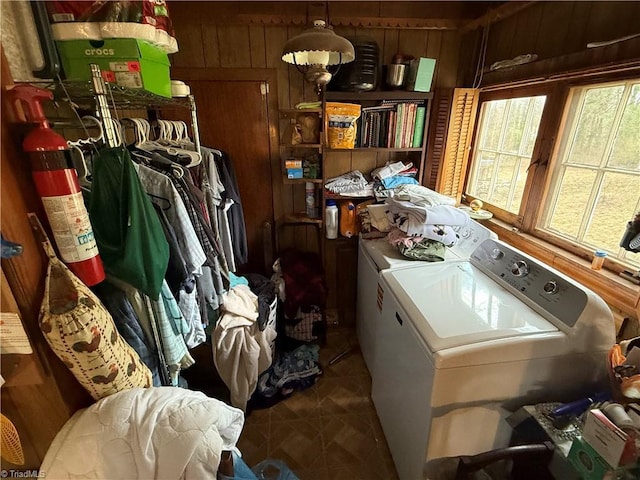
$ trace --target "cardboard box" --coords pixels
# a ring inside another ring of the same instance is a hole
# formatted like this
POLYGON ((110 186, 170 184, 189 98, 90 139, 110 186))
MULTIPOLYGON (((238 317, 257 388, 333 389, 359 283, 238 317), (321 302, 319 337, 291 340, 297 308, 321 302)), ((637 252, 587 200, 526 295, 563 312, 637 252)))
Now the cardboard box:
POLYGON ((287 178, 292 179, 303 178, 303 169, 301 168, 296 168, 294 169, 287 169, 287 178))
POLYGON ((602 480, 606 474, 614 470, 594 449, 581 438, 576 438, 573 442, 567 459, 584 480, 602 480))
POLYGON ((99 66, 106 81, 131 89, 142 89, 164 97, 171 97, 170 64, 167 54, 157 47, 146 41, 134 39, 106 39, 100 41, 82 40, 57 41, 56 45, 60 55, 65 75, 68 80, 75 80, 86 81, 91 79, 89 64, 95 64, 99 66))
POLYGON ((436 59, 421 57, 410 61, 409 70, 406 89, 410 91, 425 92, 430 92, 435 69, 436 59))
POLYGON ((287 160, 286 159, 285 164, 286 169, 298 169, 303 168, 303 164, 302 160, 287 160))
POLYGON ((628 435, 619 428, 605 416, 603 412, 598 409, 593 409, 588 412, 582 434, 582 439, 587 443, 613 468, 617 468, 624 450, 628 435))

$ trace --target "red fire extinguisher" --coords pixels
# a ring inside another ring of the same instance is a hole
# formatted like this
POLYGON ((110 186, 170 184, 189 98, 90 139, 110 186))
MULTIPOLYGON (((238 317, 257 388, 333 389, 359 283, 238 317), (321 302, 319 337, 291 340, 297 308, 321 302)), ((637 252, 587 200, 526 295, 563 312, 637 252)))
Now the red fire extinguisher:
POLYGON ((10 92, 13 106, 22 105, 27 121, 37 123, 37 127, 29 132, 23 142, 23 149, 29 155, 33 178, 40 196, 59 251, 62 258, 76 276, 78 276, 88 287, 104 281, 105 275, 90 221, 83 199, 76 171, 73 166, 70 151, 64 138, 50 128, 42 109, 41 100, 53 100, 53 93, 30 85, 17 85, 10 92))

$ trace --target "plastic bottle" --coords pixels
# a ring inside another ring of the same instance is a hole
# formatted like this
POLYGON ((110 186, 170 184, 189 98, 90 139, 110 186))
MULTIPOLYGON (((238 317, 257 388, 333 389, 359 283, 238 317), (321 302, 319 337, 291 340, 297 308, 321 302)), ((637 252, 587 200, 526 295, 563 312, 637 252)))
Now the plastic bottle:
POLYGON ((318 208, 316 207, 315 190, 314 184, 311 182, 306 182, 305 187, 305 193, 306 213, 308 217, 313 218, 318 218, 318 208))
POLYGON ((596 250, 593 257, 592 262, 591 268, 595 270, 600 270, 602 267, 605 259, 607 255, 607 252, 599 250, 596 250))
POLYGON ((340 202, 340 234, 345 237, 350 238, 357 234, 356 208, 353 202, 350 201, 340 202))
POLYGON ((338 236, 338 222, 339 218, 338 212, 338 208, 334 200, 328 200, 326 204, 325 213, 325 217, 326 239, 336 239, 338 236))

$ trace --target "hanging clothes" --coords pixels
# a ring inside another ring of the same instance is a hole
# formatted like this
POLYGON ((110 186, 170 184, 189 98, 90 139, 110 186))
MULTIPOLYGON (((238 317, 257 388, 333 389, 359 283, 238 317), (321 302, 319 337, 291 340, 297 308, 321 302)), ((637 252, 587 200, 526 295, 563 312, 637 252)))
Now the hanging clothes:
POLYGON ((191 293, 195 287, 195 279, 192 273, 188 269, 186 260, 179 245, 175 230, 171 224, 164 211, 158 204, 152 202, 157 213, 169 246, 169 259, 167 271, 165 275, 165 279, 169 285, 174 295, 178 295, 179 290, 183 290, 187 293, 191 293))
POLYGON ((233 204, 233 200, 223 198, 225 188, 220 179, 218 168, 216 164, 216 154, 220 153, 202 146, 202 161, 199 166, 191 169, 193 180, 199 185, 203 192, 211 226, 218 243, 221 245, 229 271, 234 272, 236 268, 228 217, 228 210, 233 204))
POLYGON ((118 331, 125 341, 134 349, 151 372, 153 381, 153 386, 159 386, 163 385, 162 378, 160 374, 159 359, 157 350, 154 343, 149 341, 144 332, 130 302, 122 290, 111 284, 107 280, 91 288, 111 315, 118 331))
POLYGON ((233 203, 228 210, 228 216, 233 248, 233 252, 236 264, 245 264, 248 260, 248 248, 245 223, 242 205, 237 181, 231 160, 225 153, 219 151, 220 155, 216 155, 216 162, 220 176, 221 181, 225 187, 225 191, 223 195, 224 200, 231 199, 233 203))
POLYGON ((169 258, 169 247, 157 215, 142 187, 128 151, 120 147, 103 149, 94 161, 92 185, 89 206, 89 212, 99 250, 107 272, 126 281, 154 298, 159 294, 166 271, 169 258))
POLYGON ((159 296, 154 299, 149 299, 140 293, 137 289, 126 283, 117 279, 109 278, 111 282, 124 291, 140 321, 141 325, 148 325, 151 332, 152 337, 162 352, 169 374, 169 385, 178 386, 178 374, 182 368, 186 368, 196 363, 189 352, 182 333, 187 332, 189 327, 184 320, 167 284, 163 282, 159 296))
POLYGON ((185 205, 178 193, 171 180, 168 176, 145 165, 135 164, 135 168, 145 191, 164 212, 172 225, 181 251, 184 257, 188 271, 194 274, 201 274, 201 268, 207 259, 186 209, 185 205))
POLYGON ((158 326, 162 341, 162 346, 164 351, 165 359, 168 365, 171 382, 172 386, 177 386, 179 373, 182 368, 186 368, 194 364, 195 361, 190 354, 183 336, 188 332, 188 327, 174 298, 165 282, 158 299, 151 302, 155 320, 158 326))
MULTIPOLYGON (((212 298, 214 294, 218 300, 210 307, 217 310, 221 300, 221 296, 228 286, 228 271, 222 249, 216 241, 213 233, 204 214, 204 206, 200 201, 201 196, 197 192, 197 188, 192 184, 187 170, 168 159, 157 153, 152 153, 149 159, 151 163, 148 167, 157 172, 165 175, 173 184, 184 205, 199 242, 207 258, 206 265, 213 267, 208 274, 213 276, 212 281, 216 292, 201 292, 207 294, 207 298, 212 298)), ((208 281, 205 286, 209 285, 208 281)))
POLYGON ((185 342, 188 348, 191 349, 205 342, 206 342, 206 334, 204 330, 204 326, 201 315, 201 306, 199 302, 198 290, 194 289, 189 293, 182 291, 177 299, 179 308, 189 328, 184 337, 185 342))

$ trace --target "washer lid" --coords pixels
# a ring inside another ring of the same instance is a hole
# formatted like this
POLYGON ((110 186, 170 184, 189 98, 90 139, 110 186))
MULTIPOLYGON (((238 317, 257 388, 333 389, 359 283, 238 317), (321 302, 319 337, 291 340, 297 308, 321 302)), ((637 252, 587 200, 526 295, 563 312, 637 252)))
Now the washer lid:
MULTIPOLYGON (((558 331, 556 327, 468 262, 440 263, 429 269, 406 269, 383 272, 382 276, 390 291, 410 318, 402 320, 411 321, 433 352, 449 348, 508 337, 516 337, 558 331)), ((391 299, 385 298, 385 303, 391 299)))

